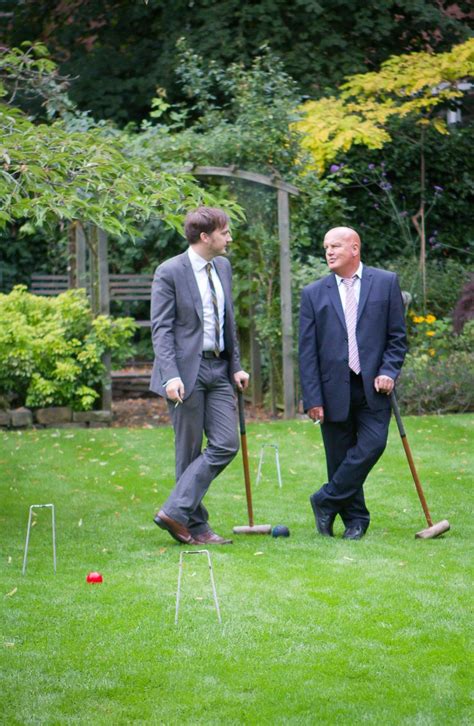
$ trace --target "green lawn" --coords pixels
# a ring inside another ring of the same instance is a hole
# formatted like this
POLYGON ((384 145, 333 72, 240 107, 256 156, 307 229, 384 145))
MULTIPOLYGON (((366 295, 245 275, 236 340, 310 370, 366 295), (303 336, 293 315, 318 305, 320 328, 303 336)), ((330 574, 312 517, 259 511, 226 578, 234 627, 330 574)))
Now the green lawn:
MULTIPOLYGON (((173 625, 180 546, 154 525, 151 518, 171 487, 173 475, 173 447, 171 430, 73 429, 0 434, 1 492, 0 529, 1 564, 0 721, 6 724, 319 724, 472 724, 469 702, 472 644, 469 640, 470 479, 474 415, 405 418, 407 434, 434 520, 449 518, 453 530, 440 540, 416 541, 413 534, 426 525, 394 421, 387 450, 365 488, 373 523, 364 541, 325 540, 316 534, 308 497, 324 480, 325 465, 320 431, 307 421, 248 425, 252 475, 255 480, 260 445, 265 442, 279 443, 284 488, 278 489, 271 449, 267 450, 262 482, 254 490, 255 522, 289 525, 291 538, 241 537, 232 546, 211 550, 223 623, 217 624, 205 557, 186 557, 179 625, 173 625), (29 504, 50 502, 56 504, 58 571, 53 575, 49 511, 39 510, 32 533, 26 576, 21 571, 29 504), (105 578, 102 585, 85 584, 89 570, 99 570, 105 578)), ((247 523, 240 456, 213 485, 206 500, 215 530, 228 535, 234 525, 247 523)))

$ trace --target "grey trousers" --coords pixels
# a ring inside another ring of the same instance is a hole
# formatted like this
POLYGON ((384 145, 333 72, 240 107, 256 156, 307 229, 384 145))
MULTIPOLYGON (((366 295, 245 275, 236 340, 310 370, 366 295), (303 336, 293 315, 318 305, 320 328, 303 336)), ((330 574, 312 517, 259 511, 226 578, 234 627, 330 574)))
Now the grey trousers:
POLYGON ((202 359, 196 383, 192 394, 176 407, 173 402, 167 401, 175 434, 176 484, 163 506, 163 510, 168 516, 185 525, 196 535, 209 530, 208 520, 209 515, 202 501, 212 481, 232 460, 238 452, 239 444, 237 429, 237 412, 236 397, 228 376, 228 362, 221 359, 202 359), (202 450, 204 434, 207 439, 207 446, 202 450))

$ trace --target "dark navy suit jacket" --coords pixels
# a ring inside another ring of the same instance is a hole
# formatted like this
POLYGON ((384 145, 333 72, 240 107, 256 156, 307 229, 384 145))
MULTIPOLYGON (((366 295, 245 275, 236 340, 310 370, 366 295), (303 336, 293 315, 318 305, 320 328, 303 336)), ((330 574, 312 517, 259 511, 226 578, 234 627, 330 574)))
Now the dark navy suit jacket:
MULTIPOLYGON (((299 348, 300 377, 305 411, 316 406, 323 406, 327 421, 343 421, 348 418, 350 401, 350 373, 348 365, 348 343, 345 319, 335 275, 331 274, 304 288, 301 296, 299 348)), ((377 393, 374 387, 374 379, 379 375, 387 375, 395 380, 399 375, 407 349, 403 301, 396 274, 363 265, 356 333, 364 390, 368 406, 374 410, 390 407, 389 397, 385 394, 377 393)))

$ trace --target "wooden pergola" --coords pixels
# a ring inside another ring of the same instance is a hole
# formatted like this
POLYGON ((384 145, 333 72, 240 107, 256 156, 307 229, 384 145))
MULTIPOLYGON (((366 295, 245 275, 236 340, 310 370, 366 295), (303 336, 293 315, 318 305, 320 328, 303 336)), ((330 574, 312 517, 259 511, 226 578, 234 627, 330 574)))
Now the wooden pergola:
MULTIPOLYGON (((273 188, 277 191, 278 213, 278 226, 280 246, 280 276, 283 378, 284 414, 285 418, 293 418, 295 414, 295 378, 294 371, 290 240, 290 224, 289 195, 299 195, 298 188, 276 177, 242 170, 232 167, 190 166, 181 171, 187 171, 197 177, 215 176, 226 177, 258 184, 273 188)), ((83 226, 77 223, 71 227, 69 251, 70 262, 68 271, 70 287, 86 287, 87 250, 89 250, 90 288, 92 308, 96 314, 108 314, 110 309, 108 255, 107 234, 98 228, 90 228, 87 241, 83 226)), ((104 408, 111 408, 111 392, 110 375, 105 383, 102 397, 104 408)), ((110 371, 110 362, 107 355, 106 365, 110 371)))
POLYGON ((280 246, 280 282, 281 304, 282 344, 284 410, 284 418, 293 418, 295 414, 295 384, 293 350, 292 288, 291 283, 290 224, 289 195, 297 196, 299 192, 297 187, 280 179, 276 175, 270 176, 238 169, 234 166, 226 167, 198 166, 187 169, 194 175, 199 177, 208 176, 217 176, 246 181, 273 188, 277 191, 278 213, 278 227, 280 246))

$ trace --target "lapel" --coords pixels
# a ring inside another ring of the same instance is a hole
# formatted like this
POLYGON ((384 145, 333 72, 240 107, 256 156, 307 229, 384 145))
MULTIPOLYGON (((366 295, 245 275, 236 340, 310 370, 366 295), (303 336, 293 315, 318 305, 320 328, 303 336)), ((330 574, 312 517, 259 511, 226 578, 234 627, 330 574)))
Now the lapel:
POLYGON ((327 279, 326 283, 330 300, 333 306, 344 329, 346 331, 346 326, 344 313, 337 284, 336 278, 334 274, 331 274, 327 279))
POLYGON ((232 296, 229 277, 225 270, 221 257, 215 257, 213 261, 216 271, 222 285, 224 293, 225 299, 225 305, 226 309, 227 309, 232 298, 232 296))
POLYGON ((182 264, 184 268, 184 274, 194 306, 202 324, 203 322, 202 300, 191 263, 187 252, 184 252, 181 257, 182 264))
POLYGON ((372 283, 373 274, 371 269, 364 265, 362 271, 360 294, 358 307, 358 311, 357 320, 359 321, 364 308, 367 301, 372 283))

